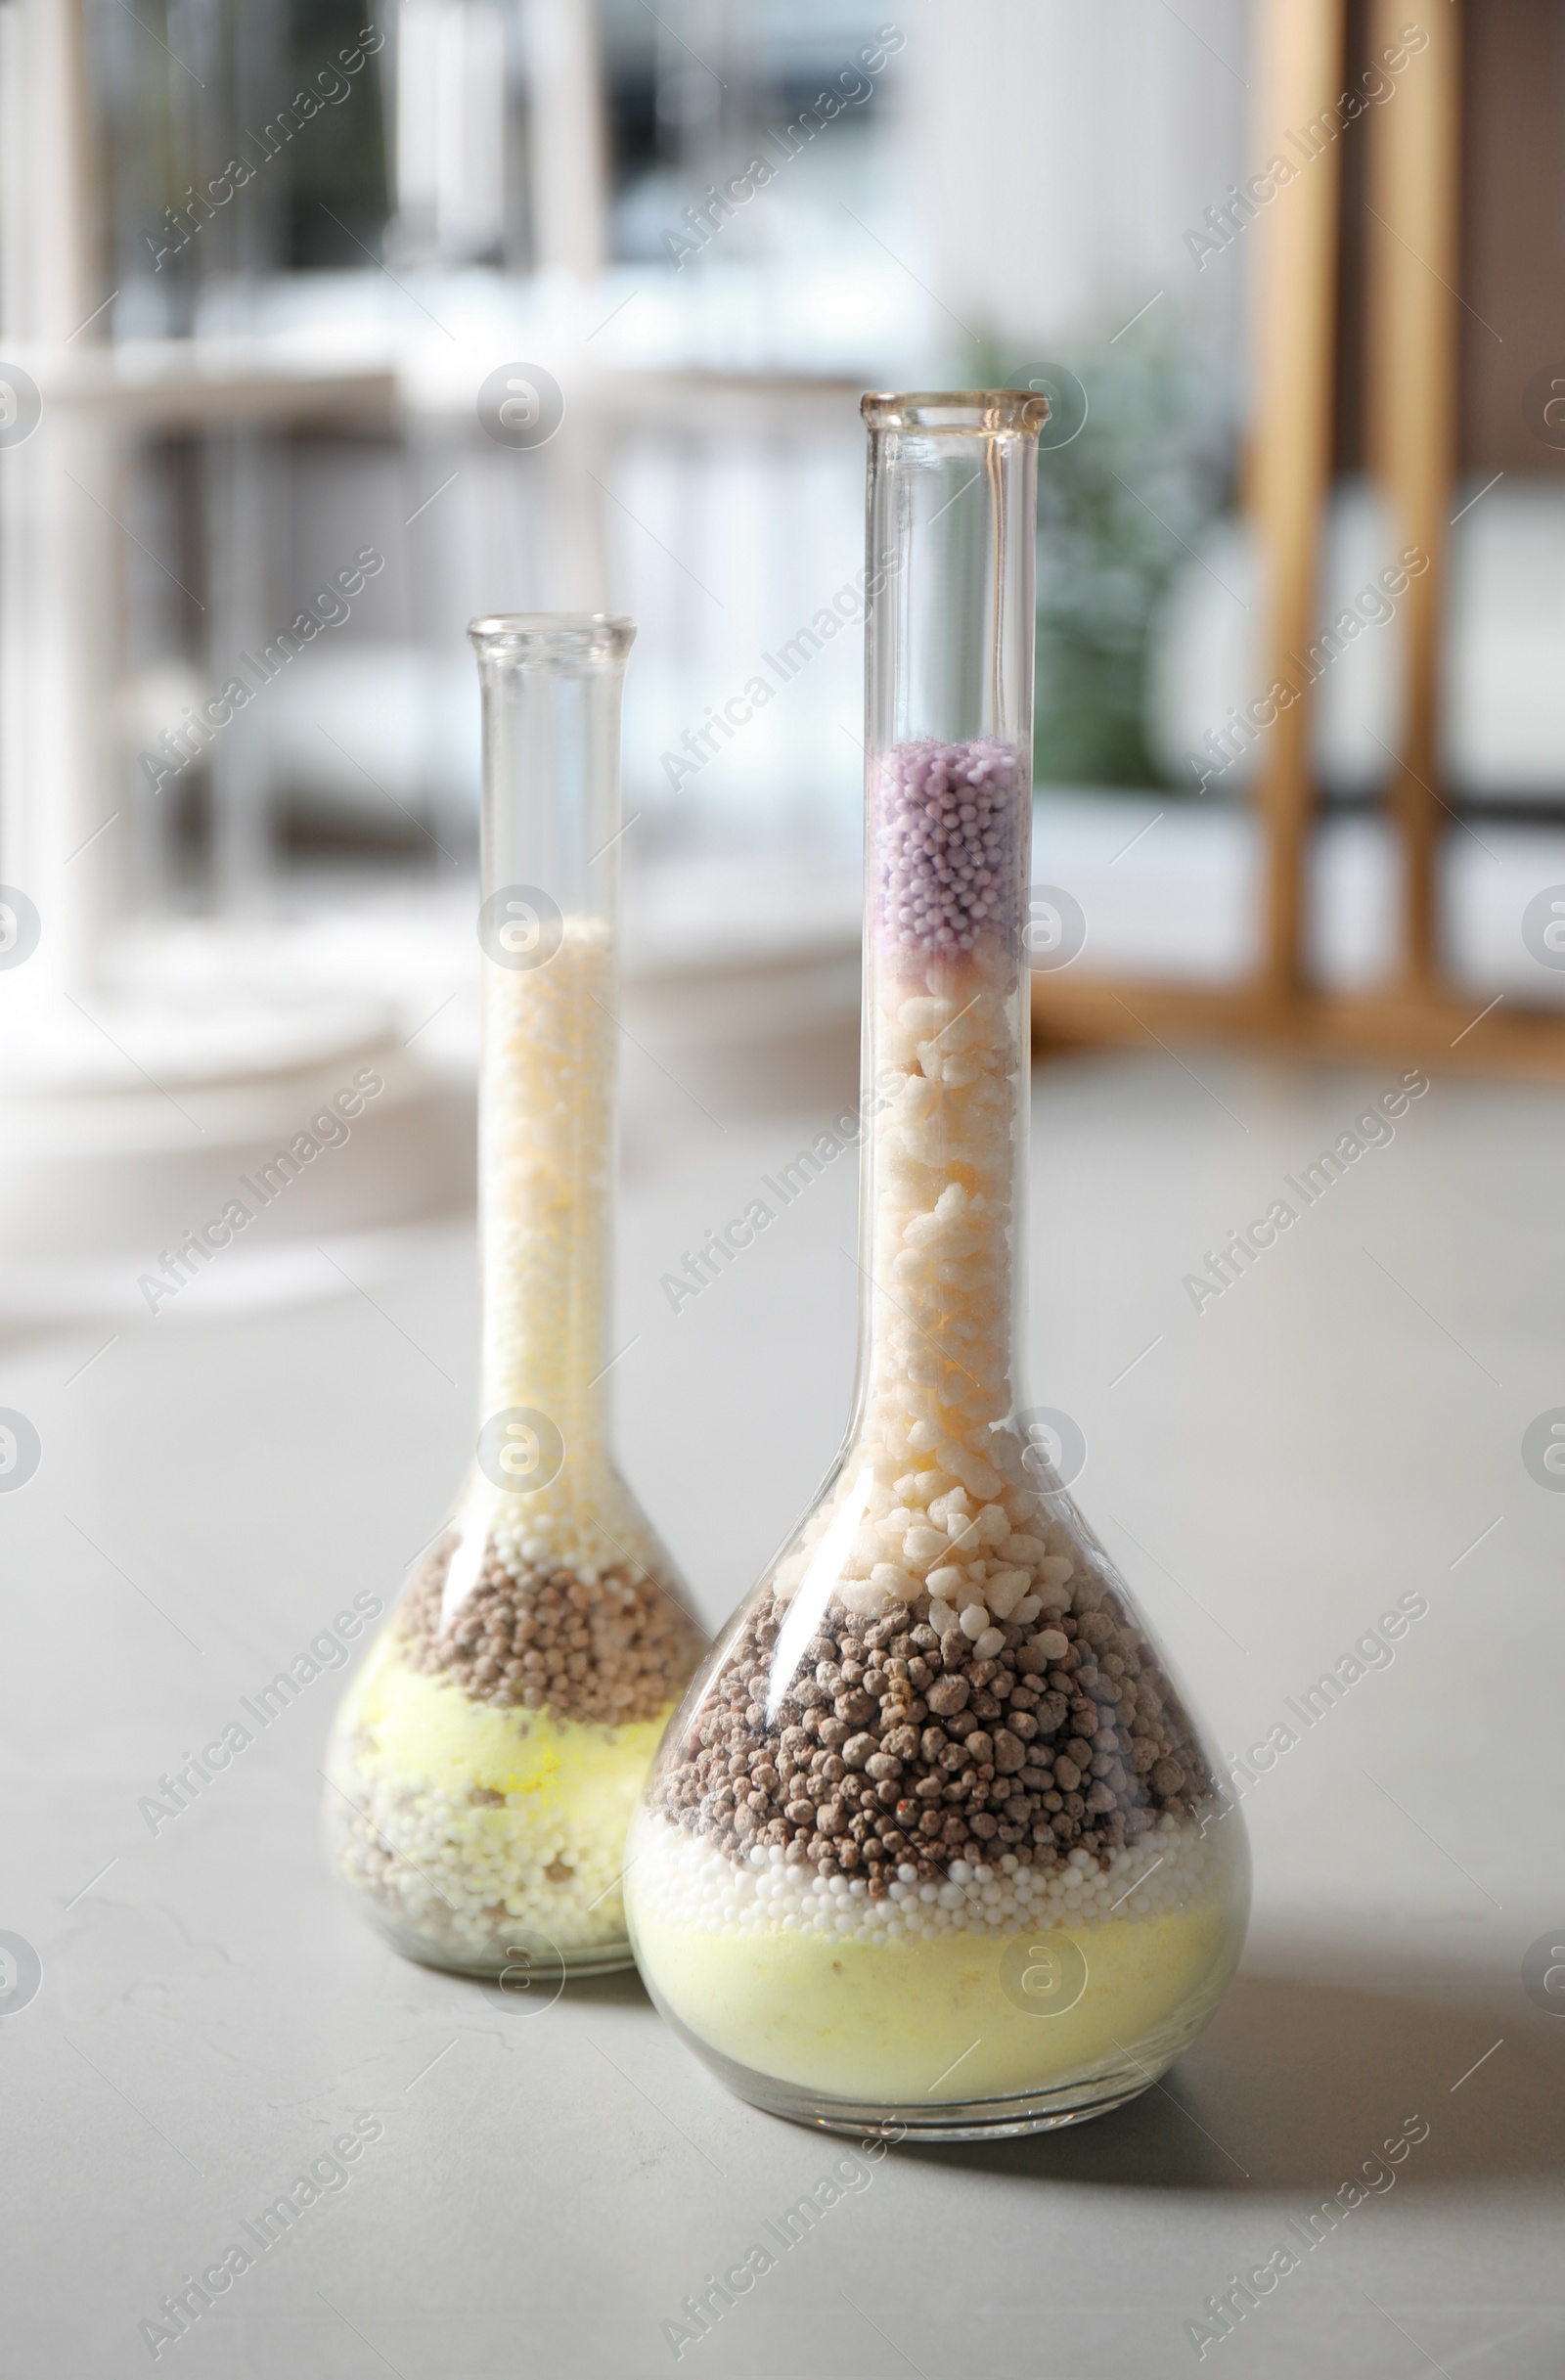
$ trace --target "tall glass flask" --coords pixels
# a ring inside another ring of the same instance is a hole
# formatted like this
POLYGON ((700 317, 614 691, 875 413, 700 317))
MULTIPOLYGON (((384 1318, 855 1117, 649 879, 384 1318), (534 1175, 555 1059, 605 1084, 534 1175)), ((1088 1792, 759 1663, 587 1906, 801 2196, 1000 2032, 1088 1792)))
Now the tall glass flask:
POLYGON ((737 2091, 764 2107, 839 2130, 897 2125, 923 2135, 974 2136, 1076 2122, 1144 2089, 1208 2018, 1232 1973, 1244 1932, 1249 1875, 1241 1823, 1185 1702, 1115 1569, 1066 1492, 1067 1455, 1029 1397, 1021 1353, 1028 1092, 1033 598, 1038 396, 1006 391, 868 398, 867 898, 859 1384, 844 1450, 814 1507, 720 1639, 666 1735, 633 1836, 627 1910, 640 1966, 662 2011, 737 2091))
POLYGON ((542 1961, 584 1972, 628 1961, 620 1884, 627 1825, 659 1735, 702 1646, 677 1571, 613 1461, 609 1423, 617 1005, 616 936, 621 690, 634 623, 601 615, 516 615, 473 622, 484 712, 479 1198, 482 1325, 476 1459, 447 1527, 415 1572, 339 1713, 330 1758, 326 1818, 331 1855, 370 1919, 409 1955, 463 1970, 526 1978, 542 1961))

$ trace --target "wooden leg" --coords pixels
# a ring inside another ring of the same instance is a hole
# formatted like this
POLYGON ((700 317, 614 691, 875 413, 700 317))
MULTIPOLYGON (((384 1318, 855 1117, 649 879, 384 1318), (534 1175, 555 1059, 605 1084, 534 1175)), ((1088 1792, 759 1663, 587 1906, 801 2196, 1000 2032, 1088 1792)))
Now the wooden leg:
POLYGON ((1262 549, 1268 604, 1267 680, 1279 680, 1296 694, 1270 731, 1257 796, 1265 827, 1267 853, 1262 992, 1280 1009, 1304 994, 1307 876, 1314 798, 1310 760, 1309 674, 1303 660, 1315 636, 1319 529, 1331 470, 1340 141, 1336 105, 1343 93, 1344 0, 1261 0, 1255 159, 1277 189, 1256 217, 1256 413, 1249 463, 1249 508, 1262 549))
POLYGON ((1401 0, 1370 0, 1371 57, 1404 56, 1401 69, 1383 76, 1394 88, 1369 118, 1367 413, 1373 469, 1391 509, 1398 549, 1414 549, 1424 564, 1400 601, 1405 653, 1405 710, 1401 751, 1388 787, 1388 806, 1398 828, 1404 866, 1399 979, 1408 993, 1431 992, 1441 974, 1435 917, 1435 870, 1440 841, 1438 693, 1448 520, 1456 473, 1456 421, 1460 46, 1459 0, 1423 13, 1423 48, 1409 57, 1403 34, 1408 19, 1401 0))

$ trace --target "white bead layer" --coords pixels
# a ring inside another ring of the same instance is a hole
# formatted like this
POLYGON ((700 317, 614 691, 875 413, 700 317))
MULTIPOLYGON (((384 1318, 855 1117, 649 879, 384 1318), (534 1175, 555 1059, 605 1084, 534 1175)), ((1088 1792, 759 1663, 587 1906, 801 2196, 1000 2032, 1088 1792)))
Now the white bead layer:
POLYGON ((553 1817, 539 1816, 536 1794, 512 1793, 503 1806, 473 1807, 468 1793, 451 1794, 422 1780, 413 1784, 372 1753, 359 1757, 350 1779, 353 1811, 341 1800, 328 1813, 343 1876, 381 1906, 392 1920, 430 1941, 479 1959, 497 1954, 527 1932, 543 1936, 564 1954, 623 1941, 625 1931, 620 1879, 625 1860, 624 1814, 581 1805, 553 1817))
POLYGON ((843 1936, 867 1942, 1009 1934, 1036 1927, 1082 1928, 1117 1921, 1143 1922, 1203 1903, 1220 1889, 1224 1873, 1217 1844, 1196 1821, 1164 1818, 1136 1844, 1113 1852, 1102 1868, 1086 1851, 1071 1852, 1063 1868, 1043 1875, 1007 1855, 991 1865, 955 1861, 944 1884, 918 1884, 910 1864, 883 1900, 872 1900, 863 1879, 822 1878, 809 1865, 788 1864, 781 1847, 756 1847, 738 1864, 696 1834, 657 1817, 643 1815, 634 1842, 637 1917, 685 1932, 738 1936, 786 1932, 843 1936))

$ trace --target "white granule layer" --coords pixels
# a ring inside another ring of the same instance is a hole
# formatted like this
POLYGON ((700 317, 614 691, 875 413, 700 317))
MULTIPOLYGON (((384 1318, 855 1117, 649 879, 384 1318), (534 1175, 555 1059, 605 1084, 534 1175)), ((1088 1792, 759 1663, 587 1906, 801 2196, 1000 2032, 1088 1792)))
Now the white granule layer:
POLYGON ((1002 937, 985 933, 959 959, 881 958, 875 976, 875 1115, 870 1160, 874 1264, 872 1370, 862 1426, 831 1500, 813 1514, 774 1582, 779 1598, 788 1598, 807 1578, 852 1613, 873 1618, 895 1601, 928 1603, 937 1630, 960 1622, 984 1658, 1002 1647, 995 1622, 1028 1625, 1068 1607, 1076 1545, 1033 1492, 1019 1437, 999 1427, 1012 1417, 1011 1335, 1025 981, 1002 937))
POLYGON ((699 1836, 659 1817, 643 1814, 634 1840, 634 1895, 638 1917, 680 1931, 728 1936, 816 1932, 868 1942, 1007 1934, 1041 1926, 1074 1929, 1123 1921, 1140 1922, 1207 1903, 1223 1888, 1225 1872, 1218 1849, 1197 1823, 1166 1816, 1136 1844, 1114 1852, 1103 1867, 1079 1848, 1048 1875, 1021 1865, 1008 1854, 992 1865, 954 1861, 946 1882, 920 1884, 908 1864, 882 1900, 872 1899, 863 1878, 819 1877, 809 1865, 787 1864, 782 1847, 757 1847, 738 1865, 699 1836))
MULTIPOLYGON (((616 1479, 609 1454, 607 1387, 617 1017, 616 957, 610 928, 601 918, 565 916, 559 947, 543 965, 518 970, 485 961, 481 1080, 480 1220, 483 1312, 480 1405, 483 1419, 517 1408, 544 1415, 558 1432, 566 1458, 557 1477, 532 1493, 506 1492, 479 1475, 458 1519, 465 1549, 485 1542, 511 1568, 559 1566, 590 1587, 611 1566, 657 1565, 660 1553, 616 1479)), ((469 1584, 459 1555, 446 1606, 453 1609, 469 1584)))
POLYGON ((543 1937, 566 1956, 624 1942, 625 1926, 620 1881, 625 1862, 625 1813, 585 1802, 541 1813, 536 1794, 512 1793, 501 1803, 474 1808, 469 1796, 407 1780, 372 1754, 354 1763, 352 1814, 340 1801, 330 1815, 342 1875, 369 1895, 390 1918, 428 1941, 479 1959, 502 1956, 508 1945, 529 1934, 543 1937))

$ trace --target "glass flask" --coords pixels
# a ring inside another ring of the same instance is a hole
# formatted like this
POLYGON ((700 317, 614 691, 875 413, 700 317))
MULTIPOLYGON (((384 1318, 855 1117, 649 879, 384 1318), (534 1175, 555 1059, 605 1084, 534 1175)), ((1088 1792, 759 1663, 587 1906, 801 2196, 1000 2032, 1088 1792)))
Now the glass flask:
POLYGON ((1031 1406, 1020 1348, 1029 1091, 1029 887, 1036 468, 1042 398, 1004 392, 868 397, 867 877, 858 1390, 844 1448, 813 1507, 716 1643, 666 1735, 632 1834, 626 1908, 639 1966, 662 2013, 737 2092, 764 2108, 827 2128, 963 2138, 1048 2129, 1108 2109, 1145 2088, 1210 2017, 1234 1969, 1247 1920, 1249 1861, 1240 1818, 1186 1703, 1107 1555, 1065 1490, 1076 1465, 1052 1415, 1031 1406))
POLYGON ((339 1710, 329 1755, 325 1813, 330 1856, 367 1916, 407 1955, 462 1971, 525 1977, 545 1964, 579 1973, 629 1963, 620 1885, 627 1828, 655 1745, 703 1647, 677 1571, 613 1461, 610 1435, 610 1289, 615 1130, 620 702, 633 622, 601 614, 489 617, 471 624, 484 702, 481 945, 482 1047, 479 1094, 480 1424, 474 1462, 446 1528, 416 1568, 339 1710))

